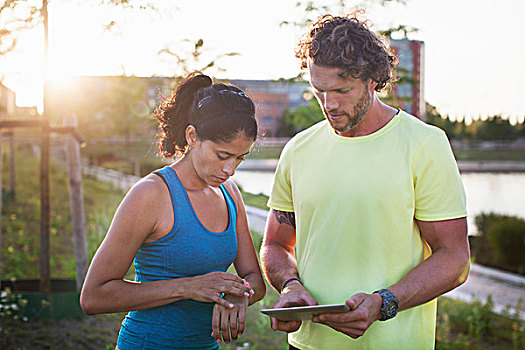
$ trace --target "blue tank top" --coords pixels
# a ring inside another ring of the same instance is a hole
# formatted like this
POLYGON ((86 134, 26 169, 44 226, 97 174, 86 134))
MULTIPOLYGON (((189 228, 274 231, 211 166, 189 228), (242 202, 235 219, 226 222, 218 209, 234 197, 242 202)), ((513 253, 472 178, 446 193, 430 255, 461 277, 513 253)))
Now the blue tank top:
MULTIPOLYGON (((237 252, 237 239, 236 228, 237 209, 234 201, 223 185, 219 186, 226 201, 229 216, 227 229, 223 232, 213 232, 207 229, 198 218, 193 208, 187 193, 176 173, 171 167, 167 166, 155 172, 162 176, 170 190, 174 214, 174 224, 172 230, 164 237, 156 241, 142 244, 138 251, 134 261, 136 276, 135 281, 142 282, 195 276, 217 271, 225 272, 235 259, 237 252)), ((122 324, 117 343, 120 350, 141 349, 218 349, 219 347, 212 335, 211 321, 214 304, 188 300, 181 300, 170 304, 148 309, 129 312, 122 324)))

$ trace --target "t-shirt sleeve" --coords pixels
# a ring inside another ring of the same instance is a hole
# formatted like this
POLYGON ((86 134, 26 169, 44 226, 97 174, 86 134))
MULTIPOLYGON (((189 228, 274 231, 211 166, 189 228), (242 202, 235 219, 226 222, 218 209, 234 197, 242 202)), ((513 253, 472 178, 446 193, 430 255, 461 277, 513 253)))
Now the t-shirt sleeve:
POLYGON ((290 141, 283 149, 275 172, 271 195, 268 201, 268 207, 276 210, 292 212, 294 211, 293 198, 292 199, 291 171, 292 145, 290 141))
POLYGON ((466 201, 464 189, 457 165, 448 140, 444 132, 437 130, 426 138, 417 152, 413 166, 415 197, 415 218, 424 221, 435 221, 452 219, 466 217, 466 201))

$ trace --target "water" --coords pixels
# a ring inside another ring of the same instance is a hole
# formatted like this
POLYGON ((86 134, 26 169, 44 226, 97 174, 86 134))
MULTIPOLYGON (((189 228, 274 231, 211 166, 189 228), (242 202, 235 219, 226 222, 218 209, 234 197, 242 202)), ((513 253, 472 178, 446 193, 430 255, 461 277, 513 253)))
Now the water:
MULTIPOLYGON (((467 200, 467 208, 469 228, 469 234, 476 234, 476 228, 474 224, 474 217, 482 212, 493 212, 501 214, 514 215, 525 219, 525 173, 463 173, 461 176, 464 184, 467 200)), ((266 195, 270 194, 273 178, 273 172, 259 171, 246 171, 238 170, 233 178, 245 191, 257 194, 261 193, 266 195)))

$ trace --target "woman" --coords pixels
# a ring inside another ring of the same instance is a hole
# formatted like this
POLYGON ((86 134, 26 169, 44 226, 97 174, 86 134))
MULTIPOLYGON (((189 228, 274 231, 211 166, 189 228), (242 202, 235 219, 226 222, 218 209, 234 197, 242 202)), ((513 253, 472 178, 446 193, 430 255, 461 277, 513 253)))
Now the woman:
POLYGON ((166 157, 181 156, 180 160, 145 177, 130 190, 119 207, 107 234, 92 261, 82 291, 80 300, 83 310, 88 314, 130 311, 123 321, 117 343, 117 349, 217 349, 220 341, 234 340, 243 332, 246 306, 264 297, 265 287, 248 227, 245 209, 239 190, 229 178, 249 152, 257 136, 257 125, 254 115, 254 103, 237 87, 213 83, 208 76, 192 74, 175 90, 172 96, 155 112, 161 128, 160 151, 166 157), (136 277, 135 281, 126 281, 124 277, 134 259, 136 277), (225 272, 232 262, 238 275, 225 272))

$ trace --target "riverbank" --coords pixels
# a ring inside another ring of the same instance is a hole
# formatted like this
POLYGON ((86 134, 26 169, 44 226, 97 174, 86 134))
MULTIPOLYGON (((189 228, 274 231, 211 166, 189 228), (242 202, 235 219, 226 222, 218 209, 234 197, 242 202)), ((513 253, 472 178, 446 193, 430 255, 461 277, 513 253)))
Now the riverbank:
MULTIPOLYGON (((525 159, 523 162, 505 161, 497 162, 499 161, 458 161, 458 167, 461 173, 481 173, 485 172, 496 173, 525 172, 525 159)), ((249 171, 264 171, 273 172, 276 168, 278 160, 276 159, 247 159, 239 166, 238 170, 249 171)))
POLYGON ((481 173, 485 172, 496 173, 524 172, 525 172, 525 160, 522 162, 514 162, 504 161, 500 162, 492 161, 458 161, 458 167, 461 173, 475 173, 479 172, 481 173))

